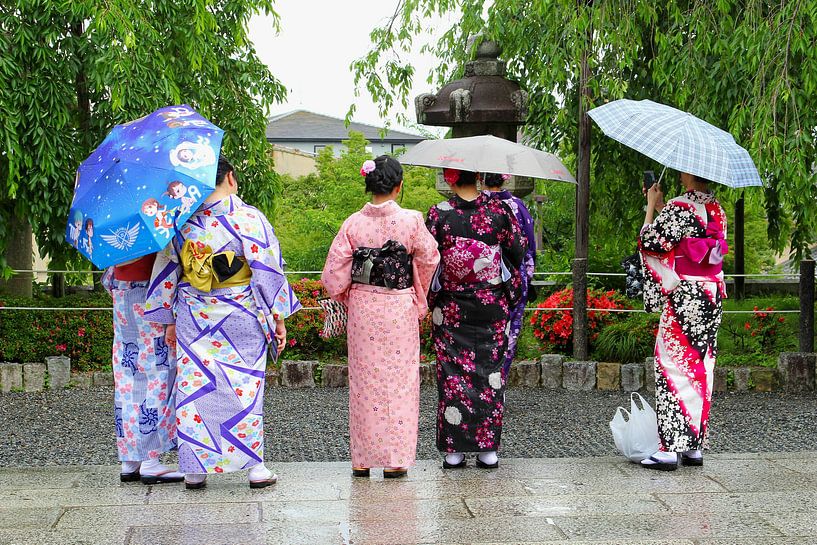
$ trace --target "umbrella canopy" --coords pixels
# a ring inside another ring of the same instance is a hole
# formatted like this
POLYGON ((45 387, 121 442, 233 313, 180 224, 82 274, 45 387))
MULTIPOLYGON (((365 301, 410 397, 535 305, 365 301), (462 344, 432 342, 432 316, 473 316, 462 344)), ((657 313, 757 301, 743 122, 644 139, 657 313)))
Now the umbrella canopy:
POLYGON ((732 135, 686 112, 648 100, 635 101, 626 99, 620 99, 590 110, 588 114, 598 125, 606 135, 670 168, 699 176, 735 188, 754 186, 762 186, 762 181, 748 152, 736 143, 732 135))
POLYGON ((405 164, 439 168, 450 168, 468 171, 505 174, 576 183, 575 179, 555 155, 504 139, 488 135, 447 139, 425 140, 416 145, 400 158, 400 162, 405 164))
POLYGON ((186 105, 162 108, 143 118, 115 127, 95 151, 78 168, 66 234, 68 242, 101 269, 161 250, 166 246, 174 232, 174 221, 180 226, 213 190, 223 131, 186 105))

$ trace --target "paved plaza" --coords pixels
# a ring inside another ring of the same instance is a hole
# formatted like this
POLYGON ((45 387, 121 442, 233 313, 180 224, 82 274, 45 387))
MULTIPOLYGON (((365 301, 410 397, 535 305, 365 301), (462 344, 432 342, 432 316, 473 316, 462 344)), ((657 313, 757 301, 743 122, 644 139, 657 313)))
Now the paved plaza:
POLYGON ((715 395, 712 416, 713 447, 703 468, 683 468, 671 474, 644 470, 615 454, 607 424, 616 406, 628 403, 628 394, 510 389, 500 469, 443 472, 433 443, 435 390, 422 390, 418 465, 405 480, 384 480, 378 470, 370 480, 351 479, 348 461, 348 389, 267 390, 265 402, 268 465, 280 475, 279 484, 264 490, 249 490, 244 473, 211 477, 205 490, 187 491, 180 485, 145 486, 119 483, 111 413, 110 388, 0 396, 0 545, 273 544, 554 543, 797 545, 817 543, 817 405, 816 397, 745 393, 715 395))
POLYGON ((498 471, 470 469, 444 472, 436 461, 421 461, 406 480, 384 480, 378 471, 369 479, 353 479, 345 462, 304 462, 272 464, 281 477, 279 484, 264 490, 249 490, 242 474, 210 478, 207 489, 189 492, 179 485, 146 486, 118 483, 117 466, 0 469, 0 544, 24 545, 285 544, 545 543, 690 544, 817 544, 817 452, 787 454, 734 454, 708 455, 704 468, 684 468, 674 473, 649 472, 616 457, 504 460, 498 471))

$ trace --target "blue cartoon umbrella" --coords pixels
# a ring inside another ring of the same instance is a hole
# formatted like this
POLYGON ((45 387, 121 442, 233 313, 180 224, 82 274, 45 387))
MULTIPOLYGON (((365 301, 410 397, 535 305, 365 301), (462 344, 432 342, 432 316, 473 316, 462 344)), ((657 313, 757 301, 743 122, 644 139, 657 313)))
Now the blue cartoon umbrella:
POLYGON ((67 240, 100 269, 164 249, 174 233, 174 221, 180 226, 213 190, 223 131, 186 105, 162 108, 145 117, 115 127, 95 151, 78 168, 66 234, 67 240))

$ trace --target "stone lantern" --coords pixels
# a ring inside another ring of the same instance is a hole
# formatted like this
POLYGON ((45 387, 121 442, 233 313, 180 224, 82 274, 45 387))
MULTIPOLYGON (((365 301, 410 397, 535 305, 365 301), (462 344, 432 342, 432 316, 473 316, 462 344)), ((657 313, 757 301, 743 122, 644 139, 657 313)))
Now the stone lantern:
MULTIPOLYGON (((517 83, 506 78, 506 62, 499 60, 500 48, 494 41, 482 41, 477 48, 475 59, 466 63, 463 78, 448 83, 435 94, 425 93, 414 98, 418 124, 451 127, 453 138, 488 134, 516 142, 518 127, 526 122, 528 95, 517 83)), ((519 197, 530 194, 534 188, 533 179, 513 177, 503 186, 519 197)), ((437 179, 437 190, 446 195, 451 195, 450 190, 439 172, 437 179)))

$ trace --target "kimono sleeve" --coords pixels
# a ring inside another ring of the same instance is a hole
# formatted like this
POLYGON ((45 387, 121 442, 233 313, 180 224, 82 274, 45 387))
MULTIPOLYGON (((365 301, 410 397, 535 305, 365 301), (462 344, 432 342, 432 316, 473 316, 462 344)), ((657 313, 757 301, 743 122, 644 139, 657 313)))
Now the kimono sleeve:
POLYGON ((100 282, 103 287, 109 295, 113 296, 114 280, 114 267, 112 266, 106 269, 101 278, 100 282))
POLYGON ((157 253, 151 277, 148 288, 145 306, 145 319, 151 322, 166 324, 175 324, 175 305, 177 297, 178 287, 182 271, 174 246, 175 237, 163 251, 157 253))
MULTIPOLYGON (((432 238, 436 242, 438 254, 442 251, 442 240, 443 234, 440 225, 440 214, 437 206, 432 206, 429 210, 426 219, 425 226, 432 238)), ((434 307, 437 294, 440 290, 439 277, 441 275, 442 263, 439 261, 437 266, 432 274, 432 278, 430 288, 427 292, 427 305, 429 308, 434 307)))
POLYGON ((413 275, 414 290, 418 308, 418 315, 422 319, 428 311, 428 303, 427 296, 433 276, 440 262, 440 254, 437 242, 428 229, 424 225, 422 217, 418 213, 417 224, 412 235, 413 275))
POLYGON ((515 197, 519 213, 519 222, 527 243, 527 250, 524 262, 524 270, 528 283, 532 282, 535 271, 536 251, 536 243, 534 227, 534 223, 529 211, 522 200, 515 197))
POLYGON ((693 216, 692 212, 680 204, 669 201, 652 223, 643 225, 639 237, 639 248, 643 251, 653 254, 661 254, 669 252, 674 249, 687 234, 693 216))
POLYGON ((301 309, 301 304, 291 287, 285 275, 286 264, 281 254, 280 244, 271 225, 263 214, 252 208, 252 212, 246 215, 248 222, 255 223, 254 229, 242 229, 241 240, 245 258, 252 272, 250 284, 257 307, 262 312, 271 328, 275 328, 275 321, 284 319, 301 309), (247 235, 248 231, 259 235, 258 237, 247 235))
POLYGON ((340 302, 346 302, 352 281, 352 259, 354 248, 349 237, 349 223, 352 218, 348 218, 341 226, 330 247, 321 276, 321 280, 325 289, 331 298, 340 302))
POLYGON ((527 253, 527 241, 515 216, 506 204, 501 203, 504 215, 507 219, 505 227, 498 237, 502 253, 503 264, 508 270, 510 277, 505 283, 508 293, 508 297, 513 307, 522 299, 523 291, 522 267, 527 253))

